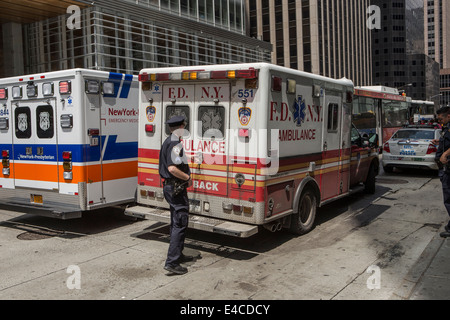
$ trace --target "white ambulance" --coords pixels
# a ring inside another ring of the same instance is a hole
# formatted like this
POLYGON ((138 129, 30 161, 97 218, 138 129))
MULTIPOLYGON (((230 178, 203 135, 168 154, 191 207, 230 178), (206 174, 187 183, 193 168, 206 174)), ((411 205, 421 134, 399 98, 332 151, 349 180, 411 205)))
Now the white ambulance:
POLYGON ((272 231, 288 228, 296 234, 302 234, 312 230, 317 207, 348 195, 353 191, 364 189, 374 192, 379 163, 375 145, 365 141, 351 124, 353 84, 349 79, 335 80, 265 63, 145 69, 140 72, 140 94, 138 179, 137 206, 126 208, 125 213, 132 216, 166 222, 170 222, 168 204, 164 199, 161 180, 158 169, 160 147, 169 134, 165 121, 175 115, 184 115, 188 122, 182 141, 192 173, 193 185, 188 190, 191 215, 188 227, 240 237, 249 237, 257 232, 261 225, 272 231))
POLYGON ((137 179, 138 78, 132 75, 82 69, 66 70, 0 79, 0 148, 2 155, 2 169, 0 173, 0 203, 21 211, 65 219, 80 217, 83 211, 134 201, 137 179))

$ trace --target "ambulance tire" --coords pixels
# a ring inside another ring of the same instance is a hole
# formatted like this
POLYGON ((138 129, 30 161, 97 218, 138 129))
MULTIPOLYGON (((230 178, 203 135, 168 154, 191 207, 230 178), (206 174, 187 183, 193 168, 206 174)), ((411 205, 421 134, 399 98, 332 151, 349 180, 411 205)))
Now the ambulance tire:
POLYGON ((367 176, 365 184, 364 182, 365 188, 365 192, 369 194, 374 194, 376 190, 376 172, 375 165, 372 164, 369 169, 368 175, 367 176))
POLYGON ((291 220, 290 232, 296 235, 302 235, 307 233, 313 229, 317 207, 317 197, 314 191, 310 188, 304 190, 300 198, 298 212, 292 215, 291 220))

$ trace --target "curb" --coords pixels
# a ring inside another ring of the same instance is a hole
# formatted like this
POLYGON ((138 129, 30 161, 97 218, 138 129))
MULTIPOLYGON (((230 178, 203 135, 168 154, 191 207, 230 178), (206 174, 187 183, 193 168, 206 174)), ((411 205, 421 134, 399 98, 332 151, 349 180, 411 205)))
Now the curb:
POLYGON ((416 288, 420 281, 422 280, 423 276, 431 264, 444 243, 445 239, 440 237, 439 233, 442 231, 440 229, 434 236, 422 253, 416 262, 409 271, 407 275, 403 279, 402 283, 394 292, 388 300, 409 300, 416 288))

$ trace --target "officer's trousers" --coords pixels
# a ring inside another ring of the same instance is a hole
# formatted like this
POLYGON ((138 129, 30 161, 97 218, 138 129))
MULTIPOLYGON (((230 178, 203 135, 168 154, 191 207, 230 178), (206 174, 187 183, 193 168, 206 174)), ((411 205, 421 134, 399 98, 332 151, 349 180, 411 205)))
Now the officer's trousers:
POLYGON ((164 185, 164 196, 170 207, 171 216, 170 237, 170 243, 166 260, 165 265, 173 267, 179 264, 178 260, 180 259, 184 246, 186 230, 188 226, 189 210, 189 203, 186 189, 176 196, 173 196, 174 185, 164 185))
MULTIPOLYGON (((450 172, 447 172, 443 170, 439 170, 439 177, 442 184, 443 192, 444 205, 450 217, 450 172)), ((450 227, 450 222, 449 220, 448 227, 450 227)))

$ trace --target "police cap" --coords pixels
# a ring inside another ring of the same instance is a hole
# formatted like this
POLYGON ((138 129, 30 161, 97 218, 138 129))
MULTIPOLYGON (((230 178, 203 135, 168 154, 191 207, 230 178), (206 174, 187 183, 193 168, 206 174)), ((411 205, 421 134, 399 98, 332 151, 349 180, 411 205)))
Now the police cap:
POLYGON ((174 116, 169 119, 166 123, 167 124, 171 127, 179 126, 183 124, 185 122, 185 118, 186 117, 178 115, 180 116, 174 116))

